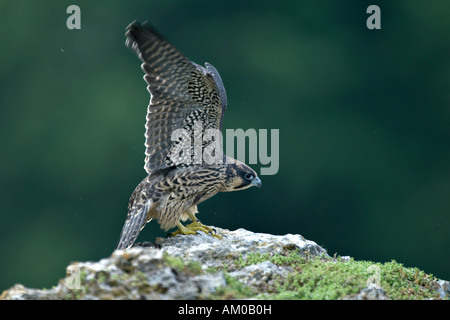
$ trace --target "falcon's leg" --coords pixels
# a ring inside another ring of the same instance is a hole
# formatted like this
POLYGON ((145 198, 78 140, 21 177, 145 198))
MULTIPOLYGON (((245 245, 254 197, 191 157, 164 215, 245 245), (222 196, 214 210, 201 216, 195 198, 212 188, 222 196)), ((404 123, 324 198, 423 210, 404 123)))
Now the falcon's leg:
POLYGON ((191 211, 187 212, 190 218, 193 222, 187 226, 183 226, 179 221, 177 224, 178 230, 174 231, 176 232, 171 233, 171 237, 179 234, 189 235, 187 234, 197 234, 198 231, 201 231, 207 234, 211 234, 214 237, 220 239, 224 238, 216 233, 215 233, 214 229, 208 226, 202 224, 195 216, 191 211))
POLYGON ((201 223, 196 217, 194 213, 195 212, 189 211, 187 213, 189 217, 193 222, 185 227, 190 228, 197 228, 202 231, 206 233, 210 233, 213 236, 219 239, 222 239, 222 236, 218 235, 213 228, 212 228, 201 223))
POLYGON ((194 234, 194 235, 198 233, 194 230, 190 229, 186 227, 180 222, 178 222, 177 225, 178 229, 175 231, 169 234, 171 236, 175 236, 179 234, 184 235, 194 234))

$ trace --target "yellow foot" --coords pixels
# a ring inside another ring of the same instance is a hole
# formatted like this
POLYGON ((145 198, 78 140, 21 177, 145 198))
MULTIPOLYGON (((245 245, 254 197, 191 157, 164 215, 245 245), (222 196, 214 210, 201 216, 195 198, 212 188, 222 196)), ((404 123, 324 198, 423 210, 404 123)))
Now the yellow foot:
POLYGON ((216 231, 212 228, 203 224, 197 220, 186 226, 184 226, 180 223, 177 224, 178 228, 179 229, 170 234, 171 236, 175 236, 179 234, 186 235, 193 234, 197 234, 199 230, 207 234, 211 234, 214 238, 222 239, 223 237, 215 232, 216 231))

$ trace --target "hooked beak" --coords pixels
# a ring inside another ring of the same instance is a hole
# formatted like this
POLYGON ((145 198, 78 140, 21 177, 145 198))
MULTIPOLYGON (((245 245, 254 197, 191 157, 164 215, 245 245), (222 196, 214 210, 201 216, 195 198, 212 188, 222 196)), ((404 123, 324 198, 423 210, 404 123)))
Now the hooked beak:
POLYGON ((258 177, 254 177, 256 178, 253 178, 252 183, 253 186, 260 188, 262 183, 260 179, 258 177))

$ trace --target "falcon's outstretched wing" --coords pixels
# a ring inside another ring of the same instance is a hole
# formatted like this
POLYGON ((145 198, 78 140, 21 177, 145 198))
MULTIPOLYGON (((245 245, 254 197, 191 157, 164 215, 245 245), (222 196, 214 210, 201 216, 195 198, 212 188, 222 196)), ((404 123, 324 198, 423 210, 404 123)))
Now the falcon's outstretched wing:
POLYGON ((148 84, 148 89, 151 95, 150 103, 148 107, 145 138, 146 153, 145 164, 145 170, 149 173, 176 165, 170 158, 170 153, 178 142, 171 141, 172 132, 177 129, 185 129, 193 135, 194 121, 201 121, 202 129, 222 129, 222 122, 227 103, 226 92, 219 74, 213 66, 207 63, 202 67, 187 59, 163 37, 147 22, 141 24, 134 22, 127 27, 126 37, 127 36, 126 44, 143 61, 142 68, 145 72, 144 78, 148 84))

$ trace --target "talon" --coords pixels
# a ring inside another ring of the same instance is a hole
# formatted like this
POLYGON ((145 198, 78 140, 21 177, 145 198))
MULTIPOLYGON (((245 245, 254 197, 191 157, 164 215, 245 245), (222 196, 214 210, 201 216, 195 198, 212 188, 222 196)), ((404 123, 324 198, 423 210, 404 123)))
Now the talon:
POLYGON ((217 234, 215 229, 208 226, 202 224, 197 220, 186 226, 184 226, 180 223, 177 224, 178 228, 178 230, 174 231, 168 235, 173 237, 180 234, 185 235, 193 234, 196 235, 201 235, 200 231, 206 234, 210 234, 212 236, 216 238, 220 239, 224 238, 221 235, 217 234))

